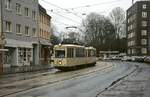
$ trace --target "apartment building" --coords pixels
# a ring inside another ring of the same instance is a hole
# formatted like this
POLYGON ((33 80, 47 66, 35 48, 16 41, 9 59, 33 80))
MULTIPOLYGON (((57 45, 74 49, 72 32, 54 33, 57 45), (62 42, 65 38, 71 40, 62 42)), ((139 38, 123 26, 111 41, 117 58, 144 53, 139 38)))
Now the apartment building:
POLYGON ((127 19, 126 27, 127 33, 127 49, 128 49, 127 51, 128 55, 133 55, 137 56, 146 55, 150 55, 150 1, 146 0, 141 0, 143 1, 138 1, 133 4, 127 11, 127 17, 126 15, 127 19))
POLYGON ((50 40, 51 32, 51 16, 49 16, 44 8, 39 4, 39 39, 40 53, 39 52, 40 56, 39 54, 40 58, 40 64, 48 64, 50 59, 51 51, 50 52, 51 44, 50 40))
POLYGON ((39 53, 38 36, 38 13, 39 15, 38 8, 38 0, 1 0, 1 14, 2 26, 4 37, 4 48, 7 50, 4 55, 4 67, 17 66, 32 65, 39 64, 38 59, 39 61, 38 51, 39 53))

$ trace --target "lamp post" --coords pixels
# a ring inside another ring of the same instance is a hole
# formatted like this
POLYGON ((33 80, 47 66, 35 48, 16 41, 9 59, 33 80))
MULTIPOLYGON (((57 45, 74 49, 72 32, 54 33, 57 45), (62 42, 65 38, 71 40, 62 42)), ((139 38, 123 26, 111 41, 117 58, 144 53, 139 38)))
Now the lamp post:
POLYGON ((3 38, 4 40, 3 33, 3 18, 2 20, 3 16, 2 18, 3 14, 2 16, 3 12, 3 5, 2 7, 3 3, 2 5, 3 1, 4 0, 0 0, 0 6, 1 4, 0 11, 0 74, 4 73, 3 72, 3 64, 4 50, 4 45, 3 38))

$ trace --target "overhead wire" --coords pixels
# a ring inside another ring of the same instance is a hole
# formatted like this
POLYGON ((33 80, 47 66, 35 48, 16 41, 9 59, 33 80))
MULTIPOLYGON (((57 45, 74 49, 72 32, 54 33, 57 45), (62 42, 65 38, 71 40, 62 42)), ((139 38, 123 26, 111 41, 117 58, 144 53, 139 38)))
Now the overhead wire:
POLYGON ((78 22, 70 18, 57 13, 56 13, 49 9, 45 9, 48 11, 57 15, 69 20, 75 23, 81 24, 79 23, 81 22, 78 22))
POLYGON ((82 19, 82 17, 78 15, 76 14, 78 13, 75 13, 67 9, 61 7, 57 5, 56 5, 44 0, 40 0, 42 1, 53 6, 66 11, 71 13, 76 16, 82 19))
MULTIPOLYGON (((45 0, 40 0, 44 2, 45 2, 45 3, 53 6, 65 11, 71 13, 76 16, 82 19, 84 19, 82 17, 78 16, 76 12, 72 12, 74 9, 82 8, 87 7, 91 7, 105 4, 108 4, 120 1, 121 0, 116 0, 107 2, 99 3, 88 5, 80 6, 72 8, 67 8, 63 8, 57 5, 51 3, 45 0), (71 9, 71 11, 69 10, 71 9)), ((64 16, 55 12, 54 13, 54 9, 45 9, 48 11, 59 16, 60 16, 73 22, 76 23, 80 24, 80 23, 76 21, 71 18, 64 16)), ((65 25, 67 24, 61 23, 65 25)))
POLYGON ((100 3, 92 4, 80 6, 75 7, 71 8, 65 8, 68 9, 73 9, 71 10, 75 9, 87 7, 99 6, 100 5, 109 4, 117 2, 120 2, 122 0, 113 0, 115 1, 111 1, 100 3))
POLYGON ((62 25, 69 26, 71 25, 67 24, 66 24, 62 22, 55 20, 53 21, 55 22, 62 25))

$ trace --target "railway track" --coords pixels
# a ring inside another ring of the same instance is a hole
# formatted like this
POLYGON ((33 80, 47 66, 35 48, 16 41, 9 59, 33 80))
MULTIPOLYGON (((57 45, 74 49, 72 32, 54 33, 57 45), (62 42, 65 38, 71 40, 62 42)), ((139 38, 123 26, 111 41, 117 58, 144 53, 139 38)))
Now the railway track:
POLYGON ((93 67, 93 69, 89 71, 88 70, 92 68, 89 68, 75 71, 67 72, 58 72, 50 75, 54 75, 50 77, 48 75, 46 76, 41 76, 43 77, 38 80, 38 77, 36 78, 26 80, 19 82, 17 81, 12 84, 8 84, 4 86, 0 86, 0 90, 4 90, 10 88, 10 87, 14 88, 12 90, 19 87, 22 87, 14 91, 12 91, 10 90, 9 92, 5 93, 0 93, 1 94, 0 97, 2 97, 13 94, 28 90, 39 87, 44 86, 48 84, 51 84, 56 83, 62 81, 68 80, 74 78, 81 77, 85 76, 83 77, 86 77, 91 74, 96 72, 104 70, 109 69, 111 70, 113 66, 114 65, 106 64, 104 65, 100 68, 93 67), (83 73, 82 73, 78 71, 83 71, 83 73), (69 74, 72 76, 67 76, 69 74), (84 71, 86 70, 87 72, 84 71), (61 78, 59 77, 62 76, 61 78), (16 87, 13 87, 14 86, 16 87))

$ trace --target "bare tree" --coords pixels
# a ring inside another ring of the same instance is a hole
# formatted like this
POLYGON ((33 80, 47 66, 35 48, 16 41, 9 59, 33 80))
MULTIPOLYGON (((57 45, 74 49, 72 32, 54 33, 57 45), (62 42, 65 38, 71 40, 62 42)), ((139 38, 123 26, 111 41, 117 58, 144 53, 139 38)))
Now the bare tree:
POLYGON ((59 44, 61 40, 60 37, 59 33, 56 27, 56 25, 55 27, 52 23, 51 29, 51 33, 50 40, 53 45, 59 44))
POLYGON ((124 24, 125 18, 125 12, 122 8, 118 7, 115 8, 110 12, 109 17, 115 28, 115 31, 117 36, 115 37, 120 38, 122 38, 125 34, 125 27, 124 29, 125 25, 125 22, 124 24))
POLYGON ((113 46, 112 47, 112 42, 115 38, 115 34, 114 31, 115 33, 114 27, 108 18, 107 18, 102 15, 100 15, 96 13, 92 13, 88 15, 85 20, 83 20, 82 24, 84 36, 85 38, 85 43, 86 43, 98 49, 97 50, 97 51, 105 49, 109 50, 107 49, 110 49, 111 50, 113 46))

